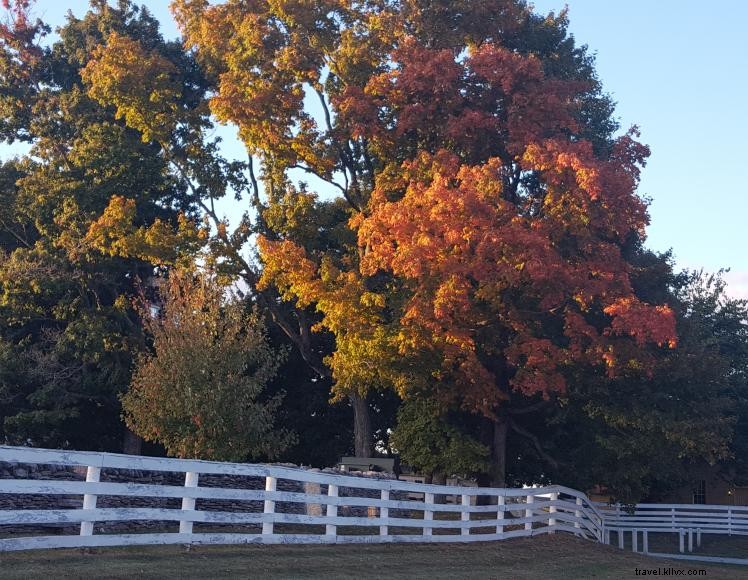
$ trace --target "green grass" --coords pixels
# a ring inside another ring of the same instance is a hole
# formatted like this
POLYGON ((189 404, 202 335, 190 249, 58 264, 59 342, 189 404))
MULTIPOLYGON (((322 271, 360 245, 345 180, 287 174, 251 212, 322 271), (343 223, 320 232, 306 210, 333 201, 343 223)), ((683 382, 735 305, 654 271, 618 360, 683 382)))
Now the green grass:
POLYGON ((589 542, 563 534, 474 544, 297 546, 289 545, 202 546, 189 549, 179 546, 117 548, 89 550, 51 550, 0 554, 0 579, 103 578, 200 578, 339 579, 346 578, 377 579, 442 579, 481 578, 534 579, 620 578, 635 577, 635 569, 674 568, 679 570, 698 569, 707 570, 707 578, 748 578, 748 568, 717 566, 656 559, 589 542))
MULTIPOLYGON (((734 536, 711 534, 703 534, 701 547, 696 547, 696 533, 693 537, 693 553, 688 553, 687 548, 687 535, 684 541, 685 554, 700 555, 714 557, 722 557, 748 559, 748 536, 734 536)), ((649 532, 649 548, 650 552, 674 554, 679 554, 679 536, 674 533, 653 533, 649 532)), ((625 549, 631 550, 631 534, 627 532, 624 536, 625 549)), ((618 541, 616 534, 611 533, 611 544, 617 547, 618 541)), ((642 535, 640 531, 639 536, 639 549, 642 550, 642 535)))

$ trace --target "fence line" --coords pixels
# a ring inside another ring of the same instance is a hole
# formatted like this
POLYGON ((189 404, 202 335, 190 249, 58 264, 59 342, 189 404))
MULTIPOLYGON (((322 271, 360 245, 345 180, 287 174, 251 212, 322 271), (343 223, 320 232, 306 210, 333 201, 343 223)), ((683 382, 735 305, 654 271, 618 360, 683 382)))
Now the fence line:
POLYGON ((616 534, 619 548, 624 548, 626 534, 630 534, 632 550, 638 551, 638 540, 641 535, 642 541, 642 553, 657 556, 685 559, 748 565, 748 559, 718 558, 699 555, 695 556, 684 556, 684 552, 693 552, 695 548, 701 547, 703 534, 735 535, 748 535, 748 506, 684 504, 655 504, 643 503, 628 507, 617 505, 609 506, 601 504, 595 504, 604 517, 605 527, 603 543, 611 544, 611 532, 616 534), (678 535, 679 554, 666 554, 649 552, 649 536, 654 533, 673 533, 678 535))
POLYGON ((0 496, 81 496, 80 509, 0 509, 0 536, 4 526, 14 526, 14 535, 0 538, 0 551, 47 548, 158 544, 311 543, 455 542, 489 541, 563 531, 598 542, 603 540, 603 516, 583 493, 560 486, 523 489, 484 488, 434 485, 342 475, 271 465, 239 464, 0 446, 0 463, 64 466, 86 472, 85 482, 44 479, 0 479, 0 496), (108 473, 117 471, 184 473, 183 485, 106 481, 108 473), (114 497, 142 500, 181 501, 181 507, 104 507, 99 500, 114 497), (144 523, 140 533, 102 533, 101 526, 121 522, 144 523), (222 510, 200 504, 201 502, 256 502, 255 512, 237 508, 235 503, 222 510), (79 533, 40 535, 34 530, 43 525, 65 526, 79 533), (205 476, 230 476, 233 487, 202 486, 205 476), (254 479, 258 489, 241 488, 237 480, 254 479), (439 503, 446 496, 459 496, 459 504, 439 503), (288 505, 304 512, 289 514, 288 505), (278 490, 281 483, 297 490, 278 490), (26 525, 31 532, 17 532, 26 525), (162 528, 154 531, 154 522, 162 528))
POLYGON ((308 543, 455 542, 491 541, 561 532, 610 545, 613 532, 621 549, 625 534, 631 534, 631 549, 649 555, 649 533, 677 533, 681 554, 701 545, 702 534, 748 535, 748 506, 638 504, 631 509, 592 503, 584 493, 561 486, 530 488, 485 488, 420 484, 397 480, 361 477, 272 465, 244 464, 0 446, 0 464, 55 466, 75 470, 80 480, 72 481, 53 476, 0 479, 0 506, 10 505, 10 509, 0 509, 0 551, 51 548, 162 544, 308 543), (54 505, 64 498, 68 509, 54 505), (455 497, 455 503, 445 503, 445 497, 455 497))
POLYGON ((626 530, 633 528, 647 528, 653 531, 662 531, 677 532, 682 529, 699 529, 703 534, 713 533, 733 535, 748 535, 748 506, 684 504, 637 504, 630 509, 619 506, 605 506, 597 503, 598 510, 604 515, 607 528, 613 530, 619 528, 626 530))

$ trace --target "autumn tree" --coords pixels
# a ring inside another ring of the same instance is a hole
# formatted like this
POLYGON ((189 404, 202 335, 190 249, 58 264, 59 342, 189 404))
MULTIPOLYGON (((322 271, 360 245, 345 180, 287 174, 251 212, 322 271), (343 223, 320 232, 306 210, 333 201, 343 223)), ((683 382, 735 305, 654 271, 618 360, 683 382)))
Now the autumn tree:
MULTIPOLYGON (((189 99, 192 84, 184 78, 185 62, 192 58, 190 53, 179 54, 114 31, 97 47, 82 73, 89 95, 103 105, 111 107, 116 117, 141 135, 143 140, 157 147, 168 164, 171 177, 183 187, 213 229, 209 259, 226 274, 237 276, 249 287, 252 299, 270 312, 274 322, 297 348, 307 365, 315 371, 323 381, 328 381, 329 371, 323 363, 325 338, 317 339, 310 334, 315 314, 302 308, 289 308, 280 304, 273 288, 258 291, 260 269, 244 247, 258 230, 271 237, 288 235, 314 237, 313 244, 328 245, 332 248, 354 243, 354 238, 344 226, 347 217, 345 207, 337 202, 316 204, 304 187, 273 190, 272 183, 267 188, 269 200, 261 202, 257 171, 266 176, 267 159, 258 159, 252 154, 247 163, 228 162, 221 157, 216 141, 210 138, 211 123, 206 99, 189 99), (229 223, 215 210, 215 202, 229 191, 250 201, 249 209, 230 232, 229 223)), ((124 200, 112 198, 110 205, 92 230, 96 235, 95 241, 102 250, 126 257, 137 255, 144 241, 160 241, 149 226, 140 224, 123 208, 124 200)), ((146 244, 146 250, 156 253, 157 243, 146 244)), ((210 77, 212 70, 204 68, 210 77)))
MULTIPOLYGON (((346 414, 346 408, 328 412, 329 377, 318 353, 329 350, 329 337, 309 335, 309 315, 276 303, 272 292, 256 293, 258 270, 244 244, 255 231, 248 214, 231 233, 216 210, 216 202, 228 195, 255 197, 251 165, 225 159, 215 138, 206 96, 211 87, 192 56, 177 42, 165 42, 148 11, 124 0, 115 4, 97 0, 82 19, 71 17, 48 48, 36 42, 49 28, 29 15, 33 2, 19 2, 11 14, 16 23, 4 29, 3 86, 0 102, 5 114, 1 129, 5 141, 30 143, 32 154, 5 163, 0 180, 4 202, 0 211, 0 241, 8 259, 3 265, 3 336, 21 364, 9 367, 0 398, 0 412, 7 425, 2 434, 10 440, 57 446, 119 448, 119 394, 128 385, 133 352, 143 347, 142 329, 128 302, 138 279, 146 285, 156 268, 162 272, 209 249, 202 259, 229 275, 243 279, 249 288, 247 299, 272 312, 275 343, 291 343, 297 350, 277 376, 303 392, 303 385, 309 385, 309 406, 297 397, 298 408, 286 416, 289 421, 303 421, 337 440, 348 431, 344 422, 327 418, 346 414), (297 364, 299 352, 308 369, 297 364), (61 360, 52 366, 51 355, 61 360)), ((329 231, 332 240, 346 217, 338 204, 323 205, 313 218, 297 213, 307 231, 329 231), (331 224, 310 229, 310 222, 331 224)), ((282 204, 278 204, 275 218, 275 222, 286 220, 282 204)), ((348 444, 341 441, 330 449, 344 448, 339 454, 348 454, 348 444)), ((330 463, 326 450, 319 453, 317 462, 330 463)))
POLYGON ((263 397, 264 388, 274 376, 284 355, 269 345, 262 319, 257 311, 247 312, 243 303, 227 295, 227 289, 207 273, 174 270, 162 284, 157 301, 141 300, 140 309, 145 328, 152 340, 152 352, 145 353, 138 359, 129 390, 122 397, 125 421, 132 430, 146 440, 162 444, 171 456, 236 461, 259 457, 275 458, 295 440, 288 430, 275 428, 275 415, 281 403, 282 393, 268 399, 263 397))
MULTIPOLYGON (((118 396, 129 384, 132 353, 143 346, 142 332, 129 301, 138 279, 147 284, 155 268, 175 260, 178 253, 203 245, 196 227, 194 208, 181 185, 173 180, 157 148, 115 118, 114 112, 88 97, 79 75, 95 47, 111 34, 127 35, 149 46, 167 48, 152 17, 122 1, 115 8, 100 0, 82 20, 70 16, 56 39, 45 39, 50 27, 31 16, 32 1, 5 2, 6 14, 0 29, 0 139, 17 147, 18 155, 0 165, 0 343, 14 365, 5 369, 0 398, 0 438, 13 443, 121 450, 123 433, 118 396), (142 235, 117 240, 131 250, 127 256, 113 247, 103 225, 116 223, 122 214, 143 227, 142 235)), ((197 76, 190 85, 200 86, 197 76)))
POLYGON ((423 391, 443 405, 480 413, 493 423, 494 482, 503 484, 507 430, 518 425, 508 419, 535 395, 550 398, 566 390, 566 369, 571 362, 599 366, 612 376, 628 365, 644 364, 647 343, 665 346, 674 342, 673 316, 667 306, 645 304, 634 295, 621 247, 630 237, 640 237, 647 222, 646 206, 635 194, 639 170, 648 153, 631 132, 613 139, 610 102, 600 92, 589 57, 566 36, 566 16, 537 17, 521 2, 457 3, 436 7, 415 2, 314 4, 226 2, 220 5, 183 1, 173 4, 186 41, 217 86, 210 108, 219 120, 235 123, 251 155, 258 157, 268 198, 262 217, 286 202, 286 216, 315 205, 313 196, 289 184, 290 171, 299 169, 335 187, 345 201, 357 242, 330 251, 289 231, 264 231, 259 243, 264 266, 260 286, 275 286, 283 298, 302 308, 314 307, 323 316, 317 327, 335 334, 335 351, 327 358, 338 396, 354 394, 360 399, 372 388, 395 388, 405 399, 423 391), (316 96, 318 116, 306 103, 316 96))
MULTIPOLYGON (((402 369, 390 372, 401 356, 392 338, 399 334, 396 317, 388 328, 380 297, 370 290, 387 279, 362 272, 359 267, 366 245, 359 247, 345 239, 331 248, 265 221, 265 215, 285 215, 292 219, 321 205, 306 189, 291 186, 290 173, 300 171, 338 191, 352 216, 366 214, 378 180, 395 174, 404 162, 423 152, 434 152, 442 137, 437 126, 450 125, 449 134, 443 144, 473 161, 492 155, 489 144, 505 139, 492 120, 464 99, 448 96, 459 64, 455 60, 467 47, 503 41, 511 51, 533 55, 535 68, 544 67, 554 80, 554 100, 566 99, 556 89, 574 92, 575 102, 570 115, 579 121, 576 133, 602 154, 612 146, 611 102, 601 94, 589 57, 565 35, 565 16, 543 18, 533 14, 522 2, 456 3, 438 7, 411 2, 385 4, 317 3, 313 7, 291 3, 249 3, 234 1, 211 7, 207 2, 180 1, 172 3, 188 47, 196 50, 197 58, 216 86, 210 108, 218 119, 236 124, 252 158, 257 158, 267 200, 254 199, 259 216, 259 231, 268 242, 262 249, 266 270, 260 287, 277 287, 284 298, 296 303, 298 313, 313 306, 322 314, 321 328, 335 335, 335 350, 327 356, 338 397, 350 396, 357 411, 357 453, 368 454, 371 445, 363 398, 374 388, 402 383, 402 369), (286 291, 295 283, 282 279, 285 266, 299 263, 299 250, 309 258, 313 270, 325 269, 318 281, 327 286, 323 298, 319 288, 305 294, 286 291), (405 60, 423 59, 405 76, 415 84, 396 95, 414 102, 398 127, 395 117, 401 104, 389 98, 386 75, 397 68, 405 55, 405 60), (461 133, 474 137, 472 145, 461 133), (461 109, 455 116, 448 107, 461 109), (487 142, 476 149, 475 141, 487 142), (371 363, 387 359, 388 364, 371 363)), ((308 325, 300 320, 299 345, 318 370, 318 356, 308 347, 308 325)), ((542 110, 547 103, 536 101, 524 107, 542 110)))

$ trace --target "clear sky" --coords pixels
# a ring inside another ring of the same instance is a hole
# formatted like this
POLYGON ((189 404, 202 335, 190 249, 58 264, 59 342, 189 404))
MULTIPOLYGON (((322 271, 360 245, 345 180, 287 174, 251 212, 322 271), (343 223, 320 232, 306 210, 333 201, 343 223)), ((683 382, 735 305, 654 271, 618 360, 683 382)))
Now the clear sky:
MULTIPOLYGON (((748 178, 748 105, 745 98, 748 87, 748 35, 744 29, 748 20, 748 0, 730 0, 709 4, 700 0, 566 0, 570 11, 570 29, 579 44, 586 44, 597 57, 597 69, 604 86, 618 104, 616 112, 623 128, 639 124, 643 141, 651 147, 652 155, 642 177, 640 193, 652 199, 648 246, 661 252, 672 247, 679 267, 714 271, 725 266, 732 269, 727 277, 731 294, 748 298, 748 178)), ((80 16, 87 7, 87 0, 37 0, 37 12, 54 27, 63 23, 68 8, 80 16)), ((168 0, 148 0, 144 2, 161 22, 166 38, 178 35, 168 12, 168 0)), ((565 4, 564 0, 534 0, 537 12, 559 11, 565 4)), ((227 155, 234 148, 229 139, 227 155)))

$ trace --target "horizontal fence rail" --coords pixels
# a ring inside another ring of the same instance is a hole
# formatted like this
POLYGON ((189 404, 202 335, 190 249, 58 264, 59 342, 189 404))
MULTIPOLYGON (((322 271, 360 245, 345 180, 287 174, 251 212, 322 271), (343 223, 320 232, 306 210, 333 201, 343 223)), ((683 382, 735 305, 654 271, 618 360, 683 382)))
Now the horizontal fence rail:
POLYGON ((748 535, 748 506, 681 504, 636 504, 631 510, 621 506, 598 506, 605 517, 606 525, 609 529, 647 528, 652 530, 676 532, 682 529, 699 529, 703 533, 710 533, 734 535, 748 535))
POLYGON ((599 511, 604 516, 605 528, 603 534, 603 543, 611 544, 611 534, 615 534, 619 548, 624 549, 628 533, 632 550, 655 556, 748 565, 748 559, 724 558, 702 556, 683 556, 684 551, 693 552, 695 548, 701 547, 703 534, 734 536, 748 535, 748 506, 688 504, 650 504, 644 503, 630 506, 595 504, 599 511), (678 554, 668 554, 650 551, 649 546, 650 535, 659 533, 678 534, 678 554))
POLYGON ((489 541, 563 531, 601 543, 606 535, 604 517, 582 492, 559 486, 519 489, 485 488, 418 484, 392 479, 368 478, 273 465, 241 464, 0 446, 0 465, 16 465, 14 476, 0 476, 0 551, 46 548, 160 544, 451 542, 489 541))

